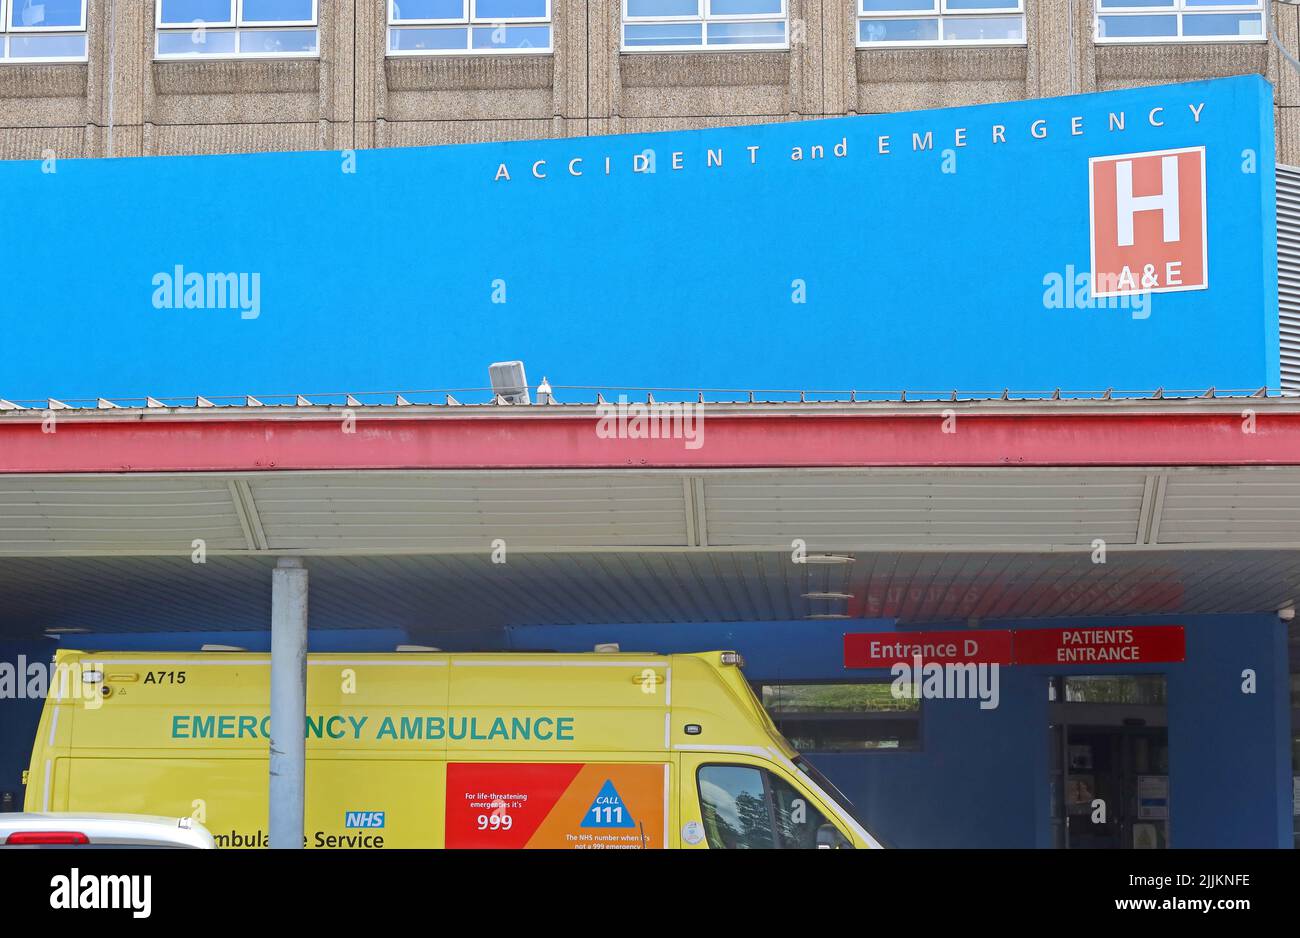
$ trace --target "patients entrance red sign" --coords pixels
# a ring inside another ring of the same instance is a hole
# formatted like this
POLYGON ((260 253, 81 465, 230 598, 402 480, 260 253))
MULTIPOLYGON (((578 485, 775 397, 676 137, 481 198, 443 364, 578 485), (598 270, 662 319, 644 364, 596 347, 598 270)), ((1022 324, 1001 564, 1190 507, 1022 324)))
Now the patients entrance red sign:
POLYGON ((1185 636, 1183 626, 1168 625, 1164 626, 1071 628, 1065 629, 1027 629, 1016 632, 1014 644, 1014 662, 1018 664, 1077 664, 1081 665, 1104 664, 1137 664, 1185 661, 1185 636))
POLYGON ((898 663, 912 664, 917 656, 925 663, 952 664, 1094 665, 1181 662, 1185 660, 1184 627, 1175 625, 1158 626, 1054 628, 1010 630, 981 630, 856 633, 844 634, 844 668, 889 668, 898 663))
POLYGON ((845 634, 844 639, 845 668, 888 668, 898 663, 911 664, 918 655, 924 663, 952 664, 961 663, 1010 664, 1012 651, 1011 632, 1004 630, 967 630, 963 631, 932 631, 908 633, 892 632, 845 634))

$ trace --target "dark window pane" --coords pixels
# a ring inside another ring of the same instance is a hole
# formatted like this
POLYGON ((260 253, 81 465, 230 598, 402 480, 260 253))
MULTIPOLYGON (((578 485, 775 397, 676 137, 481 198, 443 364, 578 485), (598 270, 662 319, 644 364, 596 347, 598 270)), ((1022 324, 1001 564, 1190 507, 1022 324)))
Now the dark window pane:
POLYGON ((859 41, 865 43, 878 42, 933 41, 938 40, 938 21, 933 19, 879 20, 863 19, 859 23, 859 41))
POLYGON ((86 34, 82 33, 64 34, 32 35, 17 34, 11 37, 9 45, 9 56, 14 59, 22 58, 81 59, 86 58, 86 34))
POLYGON ((312 0, 243 0, 242 14, 244 22, 251 24, 273 22, 295 22, 312 23, 312 0))
POLYGON ((390 50, 395 52, 416 51, 466 50, 468 42, 468 29, 464 27, 446 28, 395 28, 390 30, 390 50))
POLYGON ((847 684, 802 684, 764 685, 761 689, 762 705, 772 713, 867 712, 914 711, 919 709, 920 701, 909 696, 894 697, 891 683, 875 682, 847 684))
MULTIPOLYGON (((823 814, 808 802, 807 798, 782 779, 769 773, 769 782, 772 788, 779 846, 788 849, 814 849, 818 847, 817 836, 818 830, 829 823, 823 814)), ((843 840, 842 834, 838 839, 843 840)))
POLYGON ((507 49, 523 51, 534 49, 541 51, 549 50, 550 43, 550 25, 537 25, 535 26, 498 26, 473 28, 473 48, 478 49, 507 49))
POLYGON ((767 802, 762 771, 746 766, 713 765, 701 767, 698 773, 698 786, 704 826, 708 843, 711 848, 736 849, 758 849, 775 847, 775 842, 767 802))
POLYGON ((701 23, 685 24, 624 25, 624 45, 628 47, 649 46, 697 46, 702 44, 701 23))
POLYGON ((1163 675, 1130 676, 1071 676, 1063 678, 1065 703, 1114 703, 1148 705, 1166 705, 1166 682, 1163 675))
POLYGON ((312 53, 317 50, 317 31, 313 29, 299 30, 256 30, 242 31, 240 38, 240 52, 252 54, 285 54, 312 53))
POLYGON ((467 15, 467 0, 397 0, 393 6, 393 21, 453 19, 464 19, 467 15))
POLYGON ((82 16, 82 0, 39 0, 35 3, 30 0, 13 0, 11 22, 13 26, 36 28, 67 27, 84 27, 82 16))
POLYGON ((1188 14, 1183 17, 1183 32, 1184 36, 1209 37, 1221 36, 1226 37, 1249 36, 1263 38, 1261 14, 1255 13, 1219 13, 1217 14, 1188 14))
POLYGON ((513 18, 543 18, 547 15, 546 0, 476 0, 474 11, 476 18, 498 20, 513 18))
POLYGON ((233 0, 161 0, 160 22, 164 25, 188 25, 194 23, 233 23, 233 0))
POLYGON ((1099 17, 1099 33, 1102 38, 1148 38, 1177 36, 1177 17, 1173 15, 1152 15, 1120 15, 1099 17))

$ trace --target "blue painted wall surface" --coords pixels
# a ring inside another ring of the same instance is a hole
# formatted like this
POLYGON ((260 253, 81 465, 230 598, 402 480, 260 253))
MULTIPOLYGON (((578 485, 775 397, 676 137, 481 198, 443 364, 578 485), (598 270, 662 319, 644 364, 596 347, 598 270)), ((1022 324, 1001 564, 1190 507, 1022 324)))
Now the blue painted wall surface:
POLYGON ((336 152, 99 160, 0 163, 4 345, 0 368, 0 398, 261 394, 484 386, 488 362, 518 357, 556 384, 761 388, 963 390, 1255 388, 1279 383, 1271 88, 1255 75, 1213 81, 955 109, 656 134, 355 152, 355 170, 336 152), (1089 270, 1088 158, 1189 146, 1206 146, 1210 289, 1154 296, 1149 319, 1134 319, 1127 310, 1045 309, 1044 276, 1089 270), (259 274, 258 317, 244 320, 238 309, 155 309, 155 276, 181 272, 259 274), (635 154, 655 156, 655 173, 633 173, 635 154), (932 148, 913 150, 913 134, 932 135, 932 148), (804 282, 807 303, 791 303, 795 280, 804 282), (1110 130, 1109 114, 1125 113, 1125 130, 1110 130), (722 166, 707 166, 709 149, 723 153, 722 166))
MULTIPOLYGON (((1162 673, 1167 676, 1172 837, 1175 847, 1291 847, 1290 717, 1285 631, 1275 615, 1067 620, 985 624, 1016 628, 1180 623, 1186 626, 1187 658, 1185 663, 1116 668, 1007 667, 1000 669, 1000 707, 981 711, 977 701, 926 700, 922 705, 921 751, 818 755, 811 759, 850 797, 885 838, 902 847, 1050 847, 1048 787, 1048 677, 1055 674, 1162 673), (1242 694, 1242 671, 1249 668, 1258 674, 1257 693, 1242 694)), ((624 649, 664 652, 733 648, 745 653, 747 677, 757 681, 889 679, 888 671, 844 670, 841 635, 846 631, 892 631, 891 623, 876 621, 614 626, 602 627, 535 627, 510 630, 511 647, 587 651, 597 642, 619 641, 624 649)))

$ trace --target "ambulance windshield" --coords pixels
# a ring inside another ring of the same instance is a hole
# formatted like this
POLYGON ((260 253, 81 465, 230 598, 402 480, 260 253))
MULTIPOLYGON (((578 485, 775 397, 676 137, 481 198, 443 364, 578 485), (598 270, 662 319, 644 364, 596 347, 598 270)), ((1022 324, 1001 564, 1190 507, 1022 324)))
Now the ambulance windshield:
POLYGON ((873 831, 848 798, 810 762, 801 756, 793 760, 796 767, 810 778, 828 796, 855 821, 875 839, 883 845, 884 841, 873 831))

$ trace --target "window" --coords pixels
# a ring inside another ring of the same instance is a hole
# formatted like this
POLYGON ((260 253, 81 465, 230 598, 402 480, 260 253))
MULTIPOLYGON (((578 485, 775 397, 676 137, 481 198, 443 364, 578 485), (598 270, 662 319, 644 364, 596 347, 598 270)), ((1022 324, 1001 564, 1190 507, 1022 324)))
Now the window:
POLYGON ((848 684, 800 684, 764 685, 758 690, 762 703, 783 736, 800 752, 849 752, 869 750, 918 750, 920 746, 920 700, 910 696, 894 697, 891 683, 876 682, 848 684))
POLYGON ((622 48, 625 52, 760 49, 787 49, 787 0, 621 0, 623 7, 622 48))
POLYGON ((72 62, 85 61, 87 57, 86 0, 0 0, 0 62, 72 62))
POLYGON ((319 54, 317 20, 317 0, 156 0, 156 59, 171 59, 245 57, 315 57, 319 54))
POLYGON ((1024 0, 858 0, 858 47, 898 47, 932 45, 1024 45, 1026 41, 1024 0))
POLYGON ((1262 0, 1117 0, 1095 0, 1095 36, 1098 43, 1264 40, 1262 0))
POLYGON ((698 770, 698 787, 703 821, 708 847, 716 849, 814 849, 820 846, 847 847, 852 846, 839 830, 801 793, 784 780, 765 770, 745 765, 705 765, 698 770))
POLYGON ((1164 706, 1167 702, 1166 680, 1163 675, 1122 675, 1118 676, 1071 676, 1050 678, 1048 684, 1048 702, 1123 704, 1151 706, 1164 706))
POLYGON ((512 53, 548 53, 552 51, 551 0, 389 0, 388 55, 414 55, 512 53))

